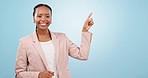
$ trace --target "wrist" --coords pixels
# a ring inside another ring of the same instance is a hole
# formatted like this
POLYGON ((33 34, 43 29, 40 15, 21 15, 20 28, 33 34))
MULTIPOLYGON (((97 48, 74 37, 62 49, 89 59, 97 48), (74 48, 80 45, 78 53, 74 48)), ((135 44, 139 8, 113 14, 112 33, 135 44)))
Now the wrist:
POLYGON ((82 32, 88 32, 88 30, 84 27, 82 30, 82 32))
POLYGON ((82 32, 88 32, 88 30, 84 29, 82 29, 82 32))

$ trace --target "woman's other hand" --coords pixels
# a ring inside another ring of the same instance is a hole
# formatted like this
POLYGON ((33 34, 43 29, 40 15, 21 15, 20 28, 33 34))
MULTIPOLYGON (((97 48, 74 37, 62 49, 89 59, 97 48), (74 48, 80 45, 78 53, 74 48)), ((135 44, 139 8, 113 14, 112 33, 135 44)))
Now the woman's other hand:
POLYGON ((38 78, 52 78, 53 75, 54 77, 54 72, 48 71, 42 71, 44 72, 40 72, 38 76, 38 78))

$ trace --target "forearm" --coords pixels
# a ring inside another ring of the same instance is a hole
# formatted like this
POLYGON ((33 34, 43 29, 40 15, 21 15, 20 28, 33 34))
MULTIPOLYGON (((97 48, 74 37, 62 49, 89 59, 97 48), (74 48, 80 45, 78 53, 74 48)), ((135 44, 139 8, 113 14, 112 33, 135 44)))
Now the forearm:
POLYGON ((71 56, 77 59, 82 60, 87 60, 88 58, 89 53, 90 49, 90 45, 92 36, 92 33, 88 32, 82 32, 81 44, 80 47, 77 47, 74 43, 70 42, 70 47, 69 52, 70 56, 71 56))

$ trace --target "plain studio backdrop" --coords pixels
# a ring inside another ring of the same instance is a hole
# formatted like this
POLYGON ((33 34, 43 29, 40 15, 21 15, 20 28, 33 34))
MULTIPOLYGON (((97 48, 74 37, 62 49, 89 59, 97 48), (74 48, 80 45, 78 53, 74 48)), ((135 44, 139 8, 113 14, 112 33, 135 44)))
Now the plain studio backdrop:
POLYGON ((39 3, 45 3, 51 6, 53 10, 52 23, 49 27, 51 31, 58 32, 62 32, 66 34, 75 44, 79 45, 81 40, 81 30, 83 26, 85 20, 91 11, 93 13, 92 17, 94 20, 94 25, 90 30, 93 34, 93 36, 89 58, 87 61, 80 61, 69 57, 69 65, 71 73, 73 78, 148 78, 148 20, 148 0, 23 0, 25 1, 19 0, 0 0, 0 78, 14 78, 15 72, 15 65, 17 50, 19 44, 18 40, 22 37, 32 33, 35 29, 35 25, 33 22, 33 18, 32 14, 34 6, 39 3))

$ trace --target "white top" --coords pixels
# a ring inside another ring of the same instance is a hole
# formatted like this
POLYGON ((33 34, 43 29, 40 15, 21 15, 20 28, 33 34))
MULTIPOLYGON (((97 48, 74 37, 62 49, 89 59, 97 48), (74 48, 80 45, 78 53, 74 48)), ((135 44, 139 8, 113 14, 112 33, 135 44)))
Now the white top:
POLYGON ((42 48, 47 62, 48 66, 50 70, 50 71, 54 72, 54 76, 51 78, 59 78, 57 76, 56 69, 55 58, 55 54, 54 47, 51 39, 50 41, 46 42, 40 42, 42 48))

